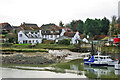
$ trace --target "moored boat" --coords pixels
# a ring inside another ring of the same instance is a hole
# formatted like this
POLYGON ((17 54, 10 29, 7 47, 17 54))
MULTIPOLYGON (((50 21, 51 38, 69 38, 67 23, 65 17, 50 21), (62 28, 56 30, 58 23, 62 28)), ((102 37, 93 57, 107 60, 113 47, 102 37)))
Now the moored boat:
POLYGON ((119 60, 113 60, 109 57, 111 56, 104 56, 100 55, 100 52, 98 52, 98 55, 93 55, 88 61, 84 61, 84 65, 85 64, 93 66, 115 66, 115 64, 118 64, 119 60))

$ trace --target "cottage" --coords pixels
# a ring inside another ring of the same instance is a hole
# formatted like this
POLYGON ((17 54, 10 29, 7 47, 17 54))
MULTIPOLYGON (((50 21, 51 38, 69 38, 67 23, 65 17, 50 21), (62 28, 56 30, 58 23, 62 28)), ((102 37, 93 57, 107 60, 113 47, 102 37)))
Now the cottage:
POLYGON ((57 42, 64 39, 71 39, 70 43, 73 44, 78 44, 78 43, 80 39, 79 32, 64 32, 64 35, 63 35, 56 39, 56 43, 57 42))
POLYGON ((60 37, 64 32, 63 28, 62 30, 61 27, 57 26, 54 24, 45 24, 47 25, 43 25, 39 28, 42 30, 42 35, 43 39, 50 40, 55 40, 55 39, 60 37))
POLYGON ((18 32, 18 40, 19 44, 33 44, 42 43, 42 39, 41 30, 37 31, 25 30, 27 31, 22 31, 18 32))
POLYGON ((53 39, 56 43, 61 40, 66 39, 71 39, 71 44, 74 44, 79 42, 80 38, 79 32, 74 32, 70 29, 69 28, 56 26, 55 24, 51 24, 43 25, 39 28, 38 29, 40 30, 35 30, 37 31, 33 30, 35 29, 38 27, 35 28, 35 25, 34 27, 30 28, 32 26, 28 26, 30 25, 24 23, 24 24, 20 26, 25 29, 23 31, 22 29, 19 33, 18 31, 18 40, 19 44, 24 44, 22 43, 26 44, 24 43, 31 44, 42 43, 42 39, 51 40, 53 41, 53 39), (34 28, 34 29, 31 29, 33 28, 34 28), (32 30, 29 30, 30 29, 32 30))

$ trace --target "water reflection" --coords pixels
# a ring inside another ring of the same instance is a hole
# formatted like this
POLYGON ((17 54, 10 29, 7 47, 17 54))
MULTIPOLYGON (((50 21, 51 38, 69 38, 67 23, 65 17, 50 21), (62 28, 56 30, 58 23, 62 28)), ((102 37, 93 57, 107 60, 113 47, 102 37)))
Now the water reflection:
POLYGON ((90 74, 89 75, 88 77, 99 78, 119 78, 120 72, 120 70, 115 70, 115 68, 113 67, 92 67, 85 65, 84 68, 86 70, 86 74, 90 74), (94 77, 91 75, 96 75, 94 77))
POLYGON ((49 77, 54 75, 55 78, 64 78, 62 77, 67 78, 65 77, 74 78, 87 78, 85 77, 90 78, 120 78, 120 70, 115 70, 114 67, 90 67, 86 65, 85 66, 82 60, 76 60, 72 61, 64 63, 59 63, 50 67, 29 67, 15 66, 13 66, 17 68, 13 69, 3 68, 3 72, 5 77, 9 77, 11 75, 13 77, 15 77, 14 74, 17 74, 17 77, 20 77, 20 75, 23 77, 30 76, 28 77, 32 77, 31 74, 33 75, 37 75, 34 77, 42 77, 40 78, 45 77, 50 78, 52 77, 49 77), (44 76, 39 76, 41 73, 41 75, 44 74, 44 76), (73 76, 70 76, 71 75, 73 76))

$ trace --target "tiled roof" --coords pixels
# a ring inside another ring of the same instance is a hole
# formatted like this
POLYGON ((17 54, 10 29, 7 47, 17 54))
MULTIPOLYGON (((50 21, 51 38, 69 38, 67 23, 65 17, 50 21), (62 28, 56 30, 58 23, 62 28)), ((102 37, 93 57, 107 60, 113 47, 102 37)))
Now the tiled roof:
POLYGON ((73 31, 69 28, 65 27, 61 27, 59 28, 64 29, 68 32, 72 32, 73 31))
POLYGON ((74 34, 75 36, 76 32, 66 32, 65 31, 64 36, 70 37, 74 37, 74 34))
POLYGON ((21 24, 21 26, 23 29, 24 30, 39 30, 40 29, 37 25, 37 24, 26 23, 22 23, 24 24, 21 24))

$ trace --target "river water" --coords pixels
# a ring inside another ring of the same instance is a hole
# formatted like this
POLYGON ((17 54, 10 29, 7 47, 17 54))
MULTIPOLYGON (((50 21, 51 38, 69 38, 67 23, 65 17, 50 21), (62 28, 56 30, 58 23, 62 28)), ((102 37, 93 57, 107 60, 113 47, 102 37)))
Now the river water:
POLYGON ((120 70, 115 70, 114 67, 108 67, 104 69, 105 68, 98 68, 94 67, 84 66, 85 71, 81 71, 80 66, 74 64, 69 66, 70 69, 57 68, 47 67, 29 67, 15 66, 15 68, 8 68, 2 67, 2 78, 120 78, 120 70), (33 70, 28 70, 31 69, 33 70))
MULTIPOLYGON (((28 66, 30 67, 20 66, 15 66, 12 68, 0 67, 2 71, 2 78, 119 78, 120 80, 120 70, 115 70, 114 67, 90 67, 86 65, 82 64, 84 63, 80 61, 80 60, 82 55, 77 53, 73 53, 69 51, 65 51, 66 53, 64 54, 71 54, 67 56, 66 59, 70 59, 70 60, 75 58, 78 59, 68 63, 67 62, 65 63, 60 63, 54 66, 48 67, 32 67, 28 66)), ((52 50, 48 52, 51 54, 53 54, 58 56, 59 55, 64 55, 60 53, 61 51, 54 51, 56 50, 52 51, 52 50)), ((63 51, 62 51, 63 54, 65 52, 63 51)))
POLYGON ((58 73, 47 71, 41 71, 27 70, 23 70, 8 68, 2 68, 2 78, 86 78, 86 76, 82 75, 78 75, 70 73, 58 73))

